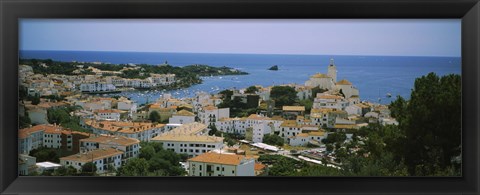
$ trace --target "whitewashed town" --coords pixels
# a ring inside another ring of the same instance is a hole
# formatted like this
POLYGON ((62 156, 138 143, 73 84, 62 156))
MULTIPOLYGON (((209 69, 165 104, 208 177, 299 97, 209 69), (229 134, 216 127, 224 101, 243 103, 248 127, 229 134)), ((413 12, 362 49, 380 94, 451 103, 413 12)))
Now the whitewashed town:
MULTIPOLYGON (((120 176, 124 175, 143 176, 266 176, 295 175, 302 172, 302 166, 322 166, 334 170, 343 170, 343 164, 338 155, 345 152, 352 154, 359 150, 366 138, 356 132, 361 128, 374 124, 383 126, 398 125, 397 120, 391 116, 389 106, 361 100, 360 91, 346 78, 338 79, 336 62, 332 58, 329 62, 319 62, 318 72, 305 79, 304 85, 292 84, 273 86, 253 86, 248 88, 226 90, 216 94, 197 92, 194 98, 177 98, 165 92, 159 99, 142 105, 126 97, 112 95, 118 91, 171 85, 178 81, 175 74, 149 74, 145 79, 131 79, 119 77, 123 70, 117 71, 101 70, 97 68, 78 66, 73 75, 46 74, 36 74, 31 66, 19 64, 19 83, 29 98, 19 101, 19 116, 25 125, 18 131, 19 175, 77 175, 120 176), (282 101, 275 101, 283 86, 294 89, 296 104, 277 105, 282 101), (293 172, 283 173, 277 161, 291 161, 295 168, 293 172), (168 166, 180 168, 174 170, 162 165, 168 161, 168 166), (244 105, 244 110, 238 111, 237 105, 244 105), (82 74, 86 69, 94 74, 82 74)), ((132 64, 131 69, 139 69, 132 64)))

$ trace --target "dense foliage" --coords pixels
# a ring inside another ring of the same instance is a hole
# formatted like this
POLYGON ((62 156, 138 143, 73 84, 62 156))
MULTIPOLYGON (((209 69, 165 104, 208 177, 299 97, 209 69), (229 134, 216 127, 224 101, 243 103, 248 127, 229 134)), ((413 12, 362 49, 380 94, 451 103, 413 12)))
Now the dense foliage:
POLYGON ((183 155, 177 154, 171 150, 167 150, 163 149, 161 143, 153 142, 141 142, 141 146, 139 158, 135 158, 128 160, 128 162, 117 171, 117 175, 122 176, 181 176, 186 174, 186 172, 181 166, 179 162, 187 158, 183 155))
POLYGON ((77 131, 84 132, 91 132, 91 130, 86 129, 81 126, 80 125, 80 118, 75 116, 70 115, 70 113, 78 109, 79 109, 79 107, 71 106, 65 106, 67 107, 52 108, 48 109, 47 112, 48 122, 51 124, 55 124, 60 125, 65 128, 77 131))
POLYGON ((36 162, 44 162, 46 161, 58 163, 60 162, 59 157, 60 157, 59 154, 56 149, 47 148, 43 147, 39 147, 39 148, 31 150, 29 154, 29 156, 32 156, 36 158, 36 162))
POLYGON ((294 88, 293 87, 285 86, 273 86, 270 93, 270 98, 275 101, 275 105, 280 108, 285 105, 293 105, 296 101, 297 96, 295 95, 297 94, 294 88))
POLYGON ((231 90, 225 90, 218 93, 223 95, 222 99, 222 103, 217 106, 220 108, 230 108, 230 117, 246 117, 257 112, 257 108, 249 108, 247 104, 243 102, 242 101, 240 97, 236 97, 232 99, 233 91, 231 90))
POLYGON ((275 134, 265 134, 263 138, 263 143, 269 144, 270 145, 283 146, 284 144, 284 139, 281 137, 275 134))
POLYGON ((408 168, 408 172, 412 175, 433 175, 446 169, 455 170, 460 174, 461 154, 461 77, 454 74, 438 77, 434 72, 420 78, 416 79, 411 95, 411 99, 406 103, 400 99, 395 102, 391 106, 399 121, 399 127, 404 135, 399 142, 403 143, 402 151, 398 151, 404 159, 408 168))
POLYGON ((152 111, 149 115, 149 120, 152 122, 161 122, 161 118, 160 114, 156 111, 152 111))
POLYGON ((255 86, 251 86, 247 88, 246 89, 244 92, 245 93, 256 93, 258 90, 259 89, 255 86))

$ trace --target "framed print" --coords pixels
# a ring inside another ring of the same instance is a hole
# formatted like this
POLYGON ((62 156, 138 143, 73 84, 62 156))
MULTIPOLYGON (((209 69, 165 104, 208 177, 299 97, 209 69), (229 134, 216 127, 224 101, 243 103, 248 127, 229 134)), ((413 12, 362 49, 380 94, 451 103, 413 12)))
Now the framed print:
POLYGON ((478 194, 478 91, 479 1, 301 1, 219 1, 98 1, 5 1, 2 5, 1 104, 1 190, 7 194, 38 193, 139 193, 174 193, 263 194, 267 193, 354 194, 364 193, 401 194, 421 193, 478 194))

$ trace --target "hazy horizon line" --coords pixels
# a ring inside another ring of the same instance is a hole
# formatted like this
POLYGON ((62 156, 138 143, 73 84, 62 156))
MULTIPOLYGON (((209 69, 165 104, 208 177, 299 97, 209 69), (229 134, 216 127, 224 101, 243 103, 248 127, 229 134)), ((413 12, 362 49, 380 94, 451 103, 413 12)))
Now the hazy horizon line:
POLYGON ((50 52, 54 51, 67 52, 114 52, 137 53, 167 53, 194 54, 222 54, 245 55, 294 55, 317 56, 366 56, 364 57, 373 56, 398 57, 452 57, 461 58, 461 56, 454 56, 432 55, 393 55, 371 54, 302 54, 280 53, 232 53, 210 52, 175 52, 153 51, 117 51, 95 50, 48 50, 26 49, 20 49, 19 52, 22 51, 45 51, 50 52))

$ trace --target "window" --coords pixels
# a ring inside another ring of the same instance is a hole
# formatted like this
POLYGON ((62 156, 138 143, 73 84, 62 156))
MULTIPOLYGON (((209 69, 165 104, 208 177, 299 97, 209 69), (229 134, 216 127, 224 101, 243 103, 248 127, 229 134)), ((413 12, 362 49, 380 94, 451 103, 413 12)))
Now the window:
POLYGON ((220 167, 216 167, 216 170, 219 171, 220 171, 220 167))

